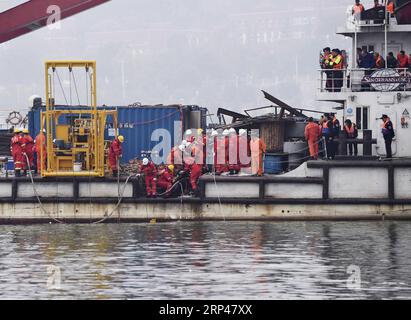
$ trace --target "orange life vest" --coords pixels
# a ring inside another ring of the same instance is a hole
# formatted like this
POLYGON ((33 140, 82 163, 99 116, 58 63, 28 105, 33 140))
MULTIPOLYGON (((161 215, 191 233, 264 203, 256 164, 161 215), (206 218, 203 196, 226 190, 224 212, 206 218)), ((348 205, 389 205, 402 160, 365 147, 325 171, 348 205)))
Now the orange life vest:
POLYGON ((355 131, 355 127, 353 123, 350 128, 347 124, 345 127, 345 130, 347 133, 349 137, 354 137, 355 131))
POLYGON ((361 4, 357 5, 355 4, 353 8, 354 14, 357 14, 363 12, 365 9, 363 5, 361 4))
POLYGON ((392 0, 387 6, 387 11, 392 14, 394 14, 395 10, 394 2, 392 0))

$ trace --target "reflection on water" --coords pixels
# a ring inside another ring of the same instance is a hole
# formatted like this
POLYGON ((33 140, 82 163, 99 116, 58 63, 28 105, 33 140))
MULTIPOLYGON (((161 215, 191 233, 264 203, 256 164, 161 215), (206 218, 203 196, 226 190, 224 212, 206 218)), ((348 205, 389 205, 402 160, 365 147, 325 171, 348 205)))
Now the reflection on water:
POLYGON ((411 222, 275 222, 223 222, 189 223, 178 222, 161 224, 79 225, 0 226, 0 298, 93 299, 278 299, 295 298, 299 299, 316 298, 324 299, 337 298, 411 298, 411 250, 411 222), (351 287, 347 270, 350 266, 359 266, 361 274, 356 276, 356 284, 360 278, 360 290, 351 287), (51 272, 50 266, 60 272, 51 272))

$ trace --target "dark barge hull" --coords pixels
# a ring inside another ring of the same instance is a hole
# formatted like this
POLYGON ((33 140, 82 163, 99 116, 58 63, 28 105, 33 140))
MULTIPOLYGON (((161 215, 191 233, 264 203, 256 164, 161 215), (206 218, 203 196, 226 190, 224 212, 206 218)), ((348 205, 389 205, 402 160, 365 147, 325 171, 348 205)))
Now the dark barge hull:
MULTIPOLYGON (((124 188, 124 197, 119 201, 117 180, 108 178, 102 179, 76 178, 35 179, 36 190, 41 199, 39 203, 30 180, 25 178, 0 180, 0 224, 31 223, 106 223, 162 221, 242 220, 246 221, 269 220, 307 221, 314 220, 368 220, 403 219, 411 220, 411 160, 391 161, 314 161, 306 163, 296 170, 282 176, 246 177, 221 177, 203 176, 200 181, 202 194, 199 198, 155 199, 145 199, 143 187, 138 179, 131 179, 124 188)), ((121 189, 126 181, 122 178, 121 189)))

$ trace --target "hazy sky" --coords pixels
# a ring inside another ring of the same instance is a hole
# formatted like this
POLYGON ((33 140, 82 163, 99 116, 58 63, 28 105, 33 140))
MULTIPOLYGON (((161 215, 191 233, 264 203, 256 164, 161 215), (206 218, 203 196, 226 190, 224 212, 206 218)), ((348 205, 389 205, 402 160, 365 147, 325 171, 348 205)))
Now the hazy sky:
MULTIPOLYGON (((112 1, 63 21, 59 30, 41 29, 1 45, 0 50, 2 71, 0 75, 0 109, 5 110, 28 108, 28 97, 34 93, 44 97, 43 65, 45 60, 62 59, 90 59, 98 61, 98 104, 115 105, 126 105, 136 102, 147 104, 196 104, 214 110, 219 106, 240 111, 248 107, 252 108, 269 104, 262 97, 260 90, 264 89, 290 104, 301 107, 315 107, 315 90, 317 86, 318 53, 325 46, 349 48, 350 42, 335 33, 336 28, 344 24, 346 8, 354 1, 348 0, 289 0, 285 1, 273 0, 112 0, 112 1)), ((2 11, 24 1, 0 1, 2 11)), ((369 6, 373 1, 362 1, 369 6)))

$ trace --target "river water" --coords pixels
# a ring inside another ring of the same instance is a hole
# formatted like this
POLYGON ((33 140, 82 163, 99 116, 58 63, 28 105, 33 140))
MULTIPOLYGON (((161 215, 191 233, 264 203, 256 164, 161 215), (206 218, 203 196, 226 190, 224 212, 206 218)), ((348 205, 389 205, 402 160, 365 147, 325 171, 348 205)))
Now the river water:
POLYGON ((213 299, 376 299, 411 298, 411 222, 177 222, 156 224, 64 225, 0 226, 0 299, 213 299))

